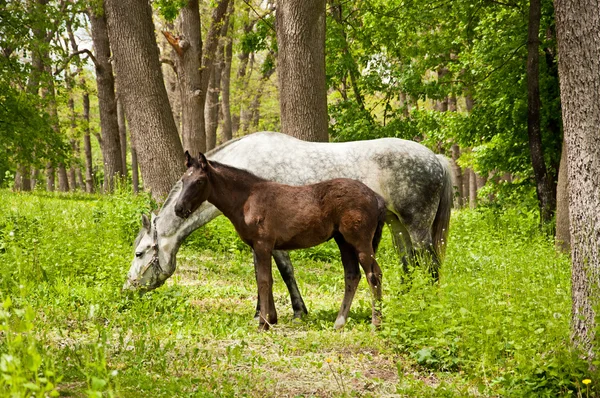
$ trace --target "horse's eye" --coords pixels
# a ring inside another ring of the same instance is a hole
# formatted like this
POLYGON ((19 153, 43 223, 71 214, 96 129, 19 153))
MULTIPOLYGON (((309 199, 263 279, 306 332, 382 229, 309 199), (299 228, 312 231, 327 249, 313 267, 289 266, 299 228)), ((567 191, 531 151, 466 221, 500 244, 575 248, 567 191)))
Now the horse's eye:
POLYGON ((139 251, 135 253, 135 256, 138 258, 142 257, 143 253, 142 251, 139 251))

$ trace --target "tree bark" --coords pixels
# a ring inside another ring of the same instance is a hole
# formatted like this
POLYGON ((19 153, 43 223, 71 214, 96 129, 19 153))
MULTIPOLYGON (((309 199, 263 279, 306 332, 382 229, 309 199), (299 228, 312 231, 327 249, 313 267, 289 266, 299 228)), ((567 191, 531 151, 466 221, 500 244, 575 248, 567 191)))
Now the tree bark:
POLYGON ((597 347, 596 332, 597 326, 595 309, 600 303, 600 193, 600 0, 555 0, 557 36, 559 55, 559 69, 562 112, 566 140, 568 165, 569 198, 572 268, 572 317, 571 322, 573 343, 585 353, 590 360, 594 358, 597 347))
POLYGON ((468 169, 470 173, 470 175, 469 182, 470 180, 469 189, 469 204, 471 209, 472 209, 476 208, 477 204, 477 177, 473 169, 468 169))
POLYGON ((93 45, 97 62, 95 66, 102 141, 101 145, 104 168, 104 192, 111 192, 114 188, 114 178, 121 178, 124 174, 124 169, 121 157, 121 147, 117 114, 117 107, 115 93, 115 83, 112 66, 110 61, 111 51, 105 14, 97 10, 92 10, 88 13, 90 21, 93 45))
POLYGON ((567 153, 566 140, 563 140, 562 147, 559 170, 557 192, 556 228, 555 246, 558 251, 568 253, 570 249, 570 234, 569 229, 570 225, 569 220, 569 195, 568 172, 568 157, 567 153))
POLYGON ((325 72, 325 0, 277 0, 276 23, 278 50, 278 72, 280 95, 281 119, 281 126, 282 132, 307 141, 328 141, 328 123, 325 72))
POLYGON ((123 177, 127 177, 127 134, 125 116, 122 101, 121 99, 117 99, 117 115, 119 135, 120 146, 121 152, 121 160, 123 168, 123 177))
POLYGON ((470 195, 470 179, 472 171, 470 168, 465 168, 463 174, 462 194, 463 202, 463 206, 467 207, 469 205, 470 195))
POLYGON ((144 184, 150 189, 154 198, 159 201, 163 200, 184 171, 183 150, 169 104, 166 90, 164 85, 152 18, 152 8, 146 0, 106 0, 105 4, 108 26, 108 30, 118 83, 123 99, 123 103, 131 134, 135 142, 144 184))
POLYGON ((205 115, 206 137, 206 149, 209 150, 213 149, 216 145, 216 137, 218 124, 219 108, 220 80, 220 76, 221 72, 218 58, 219 54, 217 53, 215 63, 211 71, 210 83, 209 84, 204 111, 205 115))
MULTIPOLYGON (((219 139, 219 144, 231 140, 233 136, 232 121, 230 102, 230 89, 231 75, 232 53, 232 38, 227 36, 224 53, 224 61, 221 76, 221 107, 223 122, 221 132, 219 139)), ((233 0, 230 4, 234 4, 233 0)))
POLYGON ((85 126, 84 131, 84 142, 85 164, 86 175, 85 180, 85 188, 87 193, 93 193, 94 191, 93 165, 92 160, 92 154, 89 123, 90 121, 90 106, 89 95, 87 91, 83 93, 83 114, 85 126))
POLYGON ((541 107, 539 81, 539 31, 541 15, 541 0, 530 0, 528 36, 527 49, 528 49, 527 72, 528 102, 528 130, 530 154, 536 182, 536 188, 540 210, 540 220, 542 224, 550 222, 553 216, 556 206, 556 198, 552 188, 552 182, 548 173, 544 158, 544 151, 542 146, 540 112, 541 107))
POLYGON ((462 188, 463 184, 462 173, 461 169, 457 162, 457 161, 460 156, 460 149, 457 144, 453 144, 451 148, 452 154, 451 163, 451 167, 453 175, 454 191, 454 202, 456 207, 461 208, 463 207, 462 188))

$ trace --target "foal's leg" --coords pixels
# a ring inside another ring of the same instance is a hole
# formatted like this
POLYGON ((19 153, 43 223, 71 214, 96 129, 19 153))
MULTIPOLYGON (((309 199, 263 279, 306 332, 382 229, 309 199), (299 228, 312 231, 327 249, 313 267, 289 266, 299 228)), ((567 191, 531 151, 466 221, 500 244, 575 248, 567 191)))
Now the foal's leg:
POLYGON ((340 250, 342 262, 344 267, 345 285, 345 289, 344 296, 341 307, 334 325, 335 330, 343 327, 347 321, 349 310, 355 294, 359 282, 361 277, 356 252, 353 246, 346 242, 341 235, 336 235, 335 240, 340 250))
MULTIPOLYGON (((273 258, 284 281, 288 289, 294 314, 294 318, 301 318, 308 313, 307 309, 298 288, 296 280, 294 276, 294 270, 287 251, 273 250, 272 253, 273 258)), ((260 311, 260 297, 257 300, 255 315, 255 319, 259 319, 260 311)), ((254 263, 255 277, 257 276, 257 267, 256 256, 253 250, 253 259, 254 263)))
POLYGON ((373 296, 372 303, 372 324, 378 327, 381 323, 382 284, 382 271, 375 259, 373 250, 370 241, 366 241, 356 246, 356 250, 359 261, 364 271, 373 296))
POLYGON ((294 313, 294 318, 299 318, 308 313, 307 309, 301 295, 294 275, 294 271, 288 252, 284 251, 274 250, 272 254, 279 271, 288 289, 294 313))
POLYGON ((254 248, 255 258, 255 267, 258 289, 258 293, 260 305, 259 326, 259 330, 268 330, 270 325, 277 323, 277 315, 274 303, 274 299, 272 289, 273 282, 271 266, 271 252, 272 246, 255 244, 254 248))

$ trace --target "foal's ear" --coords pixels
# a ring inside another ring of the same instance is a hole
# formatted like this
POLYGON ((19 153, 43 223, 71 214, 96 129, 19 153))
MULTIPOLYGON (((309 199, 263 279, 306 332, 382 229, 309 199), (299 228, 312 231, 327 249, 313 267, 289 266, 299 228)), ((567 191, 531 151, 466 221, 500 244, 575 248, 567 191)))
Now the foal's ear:
POLYGON ((185 165, 187 169, 188 168, 191 167, 193 163, 192 164, 193 159, 189 153, 190 152, 186 150, 185 153, 186 161, 185 165))
POLYGON ((145 230, 150 231, 151 227, 151 223, 146 214, 142 214, 142 225, 145 230))
POLYGON ((203 171, 206 171, 208 167, 208 161, 203 153, 200 152, 198 158, 198 163, 200 167, 203 171))

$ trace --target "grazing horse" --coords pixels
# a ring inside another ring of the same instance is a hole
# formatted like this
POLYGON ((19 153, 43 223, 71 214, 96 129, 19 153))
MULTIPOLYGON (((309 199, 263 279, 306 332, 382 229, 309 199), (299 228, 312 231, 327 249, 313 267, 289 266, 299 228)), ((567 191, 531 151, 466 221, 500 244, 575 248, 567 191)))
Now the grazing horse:
MULTIPOLYGON (((435 274, 445 246, 452 203, 452 185, 449 164, 443 156, 436 156, 431 150, 416 142, 393 138, 384 138, 372 140, 340 143, 319 143, 302 141, 284 134, 272 132, 259 132, 229 141, 205 154, 210 161, 216 161, 249 171, 263 178, 291 185, 305 185, 336 178, 349 178, 359 180, 385 199, 388 211, 386 222, 390 228, 395 247, 401 257, 406 256, 411 257, 421 252, 431 253, 432 269, 435 274)), ((184 221, 175 215, 174 204, 181 190, 181 180, 175 184, 157 216, 153 215, 151 220, 143 216, 143 226, 134 243, 134 257, 123 288, 128 289, 151 290, 160 286, 176 271, 176 254, 181 244, 193 231, 209 222, 221 214, 217 208, 206 202, 184 221)), ((280 272, 289 290, 295 317, 300 317, 307 311, 296 283, 288 254, 284 251, 274 251, 273 256, 280 272)))
POLYGON ((182 188, 174 208, 178 217, 187 218, 205 201, 211 203, 231 221, 242 240, 252 248, 254 253, 260 305, 259 329, 265 330, 278 321, 272 290, 271 258, 273 250, 287 250, 309 248, 334 238, 341 251, 345 277, 345 291, 343 301, 335 323, 336 330, 344 326, 360 277, 359 262, 364 271, 374 297, 372 304, 372 324, 380 325, 380 312, 382 272, 374 257, 380 239, 387 212, 384 199, 359 181, 348 179, 335 179, 304 186, 292 186, 266 180, 244 170, 214 162, 209 162, 201 152, 197 160, 185 152, 187 170, 182 178, 182 188))

